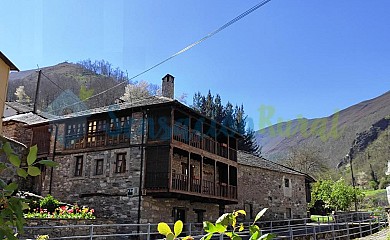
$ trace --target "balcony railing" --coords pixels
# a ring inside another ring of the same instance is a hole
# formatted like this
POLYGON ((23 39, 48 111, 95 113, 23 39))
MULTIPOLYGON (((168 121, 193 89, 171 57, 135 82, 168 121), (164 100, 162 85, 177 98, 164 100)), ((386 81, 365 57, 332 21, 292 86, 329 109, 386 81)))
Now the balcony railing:
POLYGON ((209 136, 205 135, 198 131, 193 129, 189 130, 188 126, 176 124, 174 124, 173 133, 173 139, 180 142, 184 143, 197 148, 202 149, 213 154, 216 154, 222 157, 235 161, 237 160, 237 152, 234 148, 229 148, 226 143, 219 143, 209 136))
POLYGON ((202 182, 202 186, 200 186, 200 180, 195 178, 190 179, 190 183, 188 183, 188 177, 187 175, 172 173, 172 189, 182 191, 193 192, 200 193, 206 196, 212 196, 225 198, 232 199, 237 199, 237 186, 229 185, 225 183, 215 183, 211 181, 203 180, 202 182))
POLYGON ((114 132, 116 131, 109 132, 101 131, 92 133, 84 134, 67 134, 65 137, 65 149, 69 150, 74 149, 92 148, 95 147, 114 146, 120 144, 128 143, 130 138, 130 134, 129 129, 125 129, 122 131, 114 132))

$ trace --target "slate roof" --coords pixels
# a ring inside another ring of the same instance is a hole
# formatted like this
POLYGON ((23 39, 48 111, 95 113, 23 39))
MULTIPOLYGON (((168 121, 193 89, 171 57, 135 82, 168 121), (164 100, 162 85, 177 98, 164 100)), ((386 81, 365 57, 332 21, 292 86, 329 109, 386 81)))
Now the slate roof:
POLYGON ((3 122, 12 121, 14 121, 24 123, 28 125, 34 125, 36 124, 48 122, 49 120, 45 118, 31 112, 27 112, 29 113, 25 113, 14 115, 9 117, 3 118, 3 122))
POLYGON ((11 108, 13 109, 18 113, 25 113, 30 112, 34 109, 33 108, 24 104, 17 102, 6 102, 5 104, 6 106, 6 110, 7 108, 11 108))
MULTIPOLYGON (((95 114, 121 110, 133 108, 138 107, 149 106, 172 102, 175 102, 176 100, 164 97, 160 97, 152 96, 153 97, 149 97, 130 102, 127 102, 119 103, 107 106, 100 107, 83 111, 76 112, 61 116, 59 116, 51 120, 60 120, 73 118, 78 117, 84 117, 89 116, 95 114)), ((42 112, 41 114, 47 114, 42 112)))
POLYGON ((283 173, 292 174, 305 176, 306 175, 302 173, 293 169, 260 157, 255 156, 251 154, 240 151, 238 151, 237 156, 237 162, 240 164, 255 167, 266 169, 273 171, 281 172, 283 173))

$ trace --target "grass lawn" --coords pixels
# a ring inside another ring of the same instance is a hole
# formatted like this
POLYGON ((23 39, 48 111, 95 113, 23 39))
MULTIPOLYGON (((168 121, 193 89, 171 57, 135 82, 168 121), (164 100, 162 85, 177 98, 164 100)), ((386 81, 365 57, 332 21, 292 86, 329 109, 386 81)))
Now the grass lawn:
POLYGON ((327 216, 315 215, 311 215, 311 217, 310 217, 312 221, 317 222, 321 222, 325 223, 329 221, 329 222, 333 221, 333 217, 331 216, 327 216))
POLYGON ((364 193, 366 197, 375 196, 386 192, 386 189, 380 189, 376 190, 366 190, 362 192, 364 193))

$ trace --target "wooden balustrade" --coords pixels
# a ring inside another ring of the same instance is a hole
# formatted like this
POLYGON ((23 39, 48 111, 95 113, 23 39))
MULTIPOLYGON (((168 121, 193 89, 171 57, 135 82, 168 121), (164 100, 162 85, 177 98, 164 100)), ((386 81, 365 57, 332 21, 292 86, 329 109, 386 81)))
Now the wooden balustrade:
POLYGON ((225 183, 219 183, 215 184, 214 182, 206 180, 202 180, 202 190, 200 187, 200 179, 192 178, 189 185, 190 189, 188 191, 188 175, 172 173, 172 189, 182 191, 193 192, 200 193, 206 196, 213 196, 232 199, 237 199, 237 186, 228 185, 225 183))

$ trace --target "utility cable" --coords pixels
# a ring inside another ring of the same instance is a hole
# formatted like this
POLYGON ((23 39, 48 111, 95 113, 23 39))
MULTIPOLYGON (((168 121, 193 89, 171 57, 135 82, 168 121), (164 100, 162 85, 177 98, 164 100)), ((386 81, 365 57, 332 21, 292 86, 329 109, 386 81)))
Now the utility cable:
MULTIPOLYGON (((204 37, 197 41, 191 44, 179 51, 162 61, 133 76, 133 77, 129 78, 127 82, 122 82, 107 89, 99 93, 93 95, 83 100, 85 101, 103 94, 134 79, 140 76, 161 65, 168 61, 189 50, 199 44, 212 37, 248 15, 266 4, 272 0, 264 0, 239 15, 223 25, 217 29, 211 32, 204 37)), ((84 101, 80 101, 66 106, 64 107, 69 107, 77 104, 84 101)), ((49 113, 56 111, 57 110, 53 110, 48 112, 49 113)))

